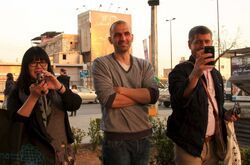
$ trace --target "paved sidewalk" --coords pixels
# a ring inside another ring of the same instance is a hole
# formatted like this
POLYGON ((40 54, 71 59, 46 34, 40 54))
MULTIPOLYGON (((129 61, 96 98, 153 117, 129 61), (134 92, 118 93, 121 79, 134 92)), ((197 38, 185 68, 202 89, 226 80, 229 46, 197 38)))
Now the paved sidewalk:
MULTIPOLYGON (((93 114, 89 115, 78 115, 73 117, 69 117, 69 120, 72 127, 79 128, 83 130, 87 133, 88 131, 90 121, 92 118, 92 120, 97 118, 101 118, 101 114, 93 114)), ((162 119, 169 116, 172 111, 173 110, 159 110, 158 113, 157 117, 161 118, 162 119)), ((87 137, 83 139, 82 143, 89 143, 90 138, 88 137, 87 137)))

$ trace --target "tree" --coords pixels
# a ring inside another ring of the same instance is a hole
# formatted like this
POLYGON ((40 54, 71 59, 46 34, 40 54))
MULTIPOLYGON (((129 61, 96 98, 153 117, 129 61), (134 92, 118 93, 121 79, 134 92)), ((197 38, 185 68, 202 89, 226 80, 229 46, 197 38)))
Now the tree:
MULTIPOLYGON (((237 32, 235 36, 236 37, 231 37, 228 35, 228 31, 227 31, 225 26, 222 26, 221 36, 223 36, 220 39, 220 47, 218 50, 218 36, 214 35, 216 36, 213 38, 217 38, 217 40, 214 40, 214 44, 216 48, 217 52, 219 49, 220 54, 218 58, 215 60, 217 60, 221 57, 225 55, 227 52, 233 48, 235 48, 239 46, 238 42, 239 38, 240 31, 238 27, 237 32)), ((217 34, 215 31, 212 33, 217 34)))

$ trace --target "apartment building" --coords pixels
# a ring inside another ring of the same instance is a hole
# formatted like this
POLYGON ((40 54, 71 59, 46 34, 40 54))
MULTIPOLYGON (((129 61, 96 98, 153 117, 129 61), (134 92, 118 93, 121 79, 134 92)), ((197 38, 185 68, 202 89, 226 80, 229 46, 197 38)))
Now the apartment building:
POLYGON ((76 84, 77 85, 83 85, 84 83, 82 79, 80 77, 80 72, 84 69, 84 65, 79 51, 78 42, 78 35, 76 34, 65 34, 61 32, 58 32, 52 31, 50 32, 46 32, 42 34, 38 37, 36 37, 31 41, 38 46, 42 47, 47 53, 48 54, 56 76, 58 76, 60 72, 60 69, 63 68, 67 70, 67 74, 71 77, 70 80, 70 85, 76 84))

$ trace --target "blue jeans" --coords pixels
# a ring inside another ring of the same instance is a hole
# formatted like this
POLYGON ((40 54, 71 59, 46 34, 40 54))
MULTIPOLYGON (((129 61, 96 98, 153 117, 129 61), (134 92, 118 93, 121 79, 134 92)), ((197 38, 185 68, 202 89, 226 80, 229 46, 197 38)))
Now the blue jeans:
POLYGON ((103 157, 103 161, 104 165, 147 165, 148 163, 149 156, 150 150, 150 143, 149 138, 142 138, 144 139, 136 140, 118 141, 114 141, 104 140, 102 151, 103 157))

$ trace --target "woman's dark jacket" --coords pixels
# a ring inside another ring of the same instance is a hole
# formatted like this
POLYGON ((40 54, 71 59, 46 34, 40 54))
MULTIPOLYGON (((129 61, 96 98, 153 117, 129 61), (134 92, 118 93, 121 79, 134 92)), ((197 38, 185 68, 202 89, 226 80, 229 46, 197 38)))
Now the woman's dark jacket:
MULTIPOLYGON (((24 122, 25 128, 25 133, 31 143, 35 141, 35 145, 37 142, 42 146, 46 148, 50 154, 56 154, 53 152, 55 152, 51 144, 50 145, 51 139, 51 138, 46 131, 46 129, 43 125, 43 122, 41 112, 38 108, 38 101, 36 104, 30 116, 31 117, 24 117, 16 113, 21 106, 23 105, 23 100, 22 102, 20 97, 19 90, 16 86, 9 96, 8 105, 8 110, 10 113, 10 117, 14 120, 24 122)), ((74 93, 70 90, 66 88, 66 91, 62 94, 57 93, 55 90, 51 90, 48 95, 55 95, 60 98, 61 105, 62 109, 65 113, 65 122, 66 134, 68 142, 68 144, 74 143, 73 134, 71 130, 69 121, 67 111, 72 111, 77 110, 81 106, 82 100, 79 95, 78 95, 74 93)))
MULTIPOLYGON (((189 153, 194 156, 200 156, 203 146, 207 127, 208 121, 208 98, 202 83, 200 79, 191 95, 187 98, 183 98, 183 93, 189 82, 189 76, 193 69, 193 65, 195 61, 194 57, 190 55, 189 62, 184 62, 177 65, 169 75, 169 89, 171 97, 171 106, 173 111, 171 115, 169 116, 167 124, 167 136, 175 142, 179 146, 189 153)), ((225 109, 223 108, 224 100, 224 90, 222 77, 220 73, 214 68, 211 72, 214 82, 217 104, 218 102, 219 116, 222 122, 222 128, 225 142, 226 140, 226 128, 224 122, 224 115, 225 109)), ((202 78, 206 82, 204 75, 203 74, 202 78)))

